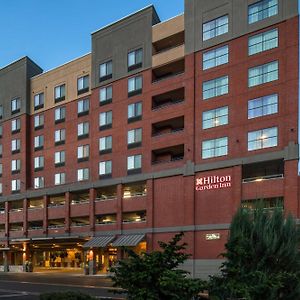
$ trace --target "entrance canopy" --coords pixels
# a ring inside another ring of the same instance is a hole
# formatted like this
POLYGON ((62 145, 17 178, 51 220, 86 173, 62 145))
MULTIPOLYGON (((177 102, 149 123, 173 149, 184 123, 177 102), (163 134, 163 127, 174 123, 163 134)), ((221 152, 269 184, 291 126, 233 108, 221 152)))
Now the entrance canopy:
POLYGON ((83 245, 83 248, 104 248, 116 237, 112 236, 100 236, 98 237, 94 237, 92 238, 87 242, 83 245))
POLYGON ((141 234, 137 235, 122 235, 117 238, 112 244, 113 247, 120 247, 124 246, 131 247, 136 246, 144 239, 145 235, 144 234, 141 234))

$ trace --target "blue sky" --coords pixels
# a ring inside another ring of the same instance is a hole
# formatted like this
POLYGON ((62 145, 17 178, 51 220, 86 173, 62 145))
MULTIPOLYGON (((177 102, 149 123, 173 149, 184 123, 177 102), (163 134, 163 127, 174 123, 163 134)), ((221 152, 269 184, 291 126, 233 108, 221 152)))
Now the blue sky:
POLYGON ((27 55, 43 68, 44 70, 48 70, 89 52, 91 48, 91 44, 90 33, 100 28, 150 4, 154 4, 161 19, 165 20, 170 18, 183 12, 184 8, 184 0, 83 0, 0 0, 0 31, 1 35, 0 46, 0 68, 22 57, 27 55))

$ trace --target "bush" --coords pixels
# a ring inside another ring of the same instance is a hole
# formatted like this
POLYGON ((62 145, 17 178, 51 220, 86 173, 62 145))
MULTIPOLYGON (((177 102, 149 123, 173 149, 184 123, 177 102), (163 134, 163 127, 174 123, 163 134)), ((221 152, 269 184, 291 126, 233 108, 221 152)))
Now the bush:
POLYGON ((94 300, 95 298, 83 293, 79 292, 74 292, 68 291, 66 292, 61 292, 49 293, 41 294, 40 296, 40 300, 94 300))

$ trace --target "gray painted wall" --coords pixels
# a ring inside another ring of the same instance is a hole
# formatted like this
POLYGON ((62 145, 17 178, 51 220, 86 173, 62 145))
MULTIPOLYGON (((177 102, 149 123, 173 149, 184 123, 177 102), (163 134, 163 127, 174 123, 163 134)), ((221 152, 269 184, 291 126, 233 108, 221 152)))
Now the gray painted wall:
POLYGON ((1 69, 0 70, 0 105, 3 105, 4 109, 4 115, 3 120, 8 119, 12 117, 11 112, 11 100, 19 97, 21 100, 21 108, 20 113, 12 115, 13 117, 25 113, 29 113, 30 105, 30 101, 29 92, 30 94, 29 78, 42 72, 42 69, 38 66, 31 60, 27 57, 25 57, 1 69))
POLYGON ((248 5, 258 2, 258 0, 185 0, 185 52, 188 54, 207 48, 243 35, 263 28, 293 17, 298 15, 298 0, 279 0, 279 14, 249 25, 248 22, 248 5), (202 39, 202 24, 227 14, 229 15, 229 32, 220 36, 203 42, 202 39))
POLYGON ((111 25, 107 26, 92 34, 92 76, 91 80, 92 84, 92 88, 107 84, 110 82, 151 67, 152 63, 152 26, 160 21, 153 6, 149 6, 111 25), (127 55, 129 51, 134 50, 139 48, 143 48, 143 67, 134 71, 128 72, 127 67, 127 55), (113 75, 112 79, 99 83, 99 65, 112 59, 113 65, 113 75))

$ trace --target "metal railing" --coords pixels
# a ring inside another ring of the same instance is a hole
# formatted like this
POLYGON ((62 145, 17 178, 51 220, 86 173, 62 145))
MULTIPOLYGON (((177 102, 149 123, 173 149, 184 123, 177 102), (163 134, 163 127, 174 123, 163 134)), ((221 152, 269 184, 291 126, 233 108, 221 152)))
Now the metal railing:
POLYGON ((242 179, 242 182, 245 183, 254 182, 258 182, 267 180, 280 179, 284 178, 284 175, 282 174, 272 174, 274 175, 258 176, 259 177, 246 178, 242 179))

